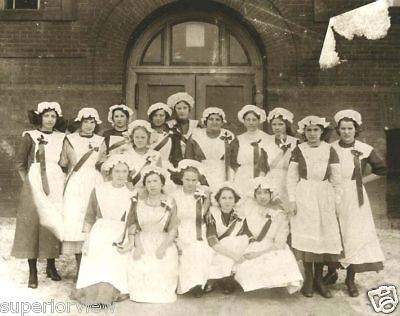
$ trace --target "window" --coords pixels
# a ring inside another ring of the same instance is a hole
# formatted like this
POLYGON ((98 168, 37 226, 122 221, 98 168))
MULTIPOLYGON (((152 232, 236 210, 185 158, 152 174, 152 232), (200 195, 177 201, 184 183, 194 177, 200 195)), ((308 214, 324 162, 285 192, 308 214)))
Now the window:
POLYGON ((5 7, 5 9, 13 10, 16 9, 39 9, 40 3, 40 1, 38 0, 6 0, 5 7))
POLYGON ((238 39, 222 22, 215 23, 198 20, 191 20, 174 24, 167 24, 163 29, 153 36, 149 43, 145 48, 140 60, 140 65, 161 65, 168 66, 175 65, 179 66, 188 65, 214 66, 218 65, 227 66, 245 66, 251 64, 246 50, 243 45, 238 39))

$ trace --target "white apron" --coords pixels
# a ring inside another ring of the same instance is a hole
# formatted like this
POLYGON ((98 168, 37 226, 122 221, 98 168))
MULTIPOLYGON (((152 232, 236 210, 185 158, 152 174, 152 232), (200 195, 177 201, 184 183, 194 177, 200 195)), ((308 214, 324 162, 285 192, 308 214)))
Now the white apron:
MULTIPOLYGON (((95 165, 98 159, 98 150, 93 152, 90 156, 78 171, 71 174, 67 183, 64 194, 64 203, 63 214, 65 234, 64 241, 83 241, 84 237, 82 229, 87 208, 91 192, 96 185, 102 183, 103 179, 100 173, 95 169, 95 165)), ((82 157, 91 147, 98 148, 100 147, 103 140, 103 137, 96 135, 90 138, 81 137, 77 132, 66 136, 73 147, 77 163, 82 157)))
MULTIPOLYGON (((271 250, 256 258, 245 261, 237 265, 235 277, 245 292, 265 288, 286 287, 290 294, 298 291, 301 287, 303 279, 294 256, 286 243, 284 249, 275 250, 271 250)), ((262 251, 274 245, 274 238, 280 229, 286 229, 281 225, 288 225, 287 220, 282 211, 274 210, 268 210, 272 221, 270 228, 264 238, 260 241, 255 241, 249 244, 245 252, 251 252, 262 251)), ((260 207, 255 207, 250 209, 246 217, 249 229, 255 238, 257 238, 268 220, 265 216, 262 216, 260 207)))
MULTIPOLYGON (((209 270, 209 279, 218 279, 231 276, 235 265, 235 261, 231 258, 219 253, 216 251, 214 251, 211 264, 209 270)), ((242 227, 244 221, 240 220, 241 221, 237 221, 231 233, 227 236, 219 240, 219 244, 225 248, 229 249, 238 253, 243 253, 248 246, 249 242, 248 236, 245 235, 237 236, 238 233, 242 227)), ((211 207, 210 211, 215 221, 217 233, 218 236, 222 236, 229 228, 233 224, 226 226, 224 225, 221 218, 221 211, 216 207, 211 207)))
POLYGON ((237 170, 234 179, 235 183, 242 193, 247 194, 249 189, 251 185, 251 181, 254 177, 254 147, 250 144, 256 141, 261 140, 259 144, 259 150, 261 154, 261 148, 265 148, 266 144, 271 141, 271 136, 264 132, 259 129, 256 133, 252 134, 246 132, 242 134, 237 137, 239 143, 239 147, 237 160, 240 166, 237 170))
POLYGON ((337 141, 332 144, 339 156, 343 182, 343 187, 344 191, 340 205, 339 217, 343 239, 345 254, 345 258, 340 260, 341 264, 345 267, 351 264, 357 264, 381 262, 384 261, 384 256, 380 246, 375 227, 368 195, 364 187, 363 190, 364 203, 360 208, 358 200, 356 181, 351 179, 354 171, 354 162, 351 150, 355 149, 361 152, 360 160, 369 156, 372 150, 372 147, 356 140, 354 148, 342 148, 337 141))
POLYGON ((291 218, 292 247, 298 250, 318 254, 340 254, 342 250, 340 231, 335 209, 335 193, 332 184, 327 180, 323 181, 328 166, 330 151, 330 145, 322 141, 319 147, 309 147, 306 142, 298 146, 302 152, 307 168, 307 179, 300 179, 296 187, 296 196, 297 214, 291 218))
POLYGON ((62 215, 63 203, 63 189, 65 176, 61 168, 58 164, 64 140, 65 134, 55 131, 50 134, 43 133, 38 130, 23 132, 28 133, 32 139, 35 145, 35 150, 34 161, 30 167, 28 174, 28 178, 31 186, 33 198, 35 203, 41 225, 47 228, 61 241, 64 239, 64 232, 62 215), (47 143, 45 146, 46 168, 46 173, 50 191, 49 195, 46 195, 43 189, 41 176, 40 163, 36 161, 36 155, 39 148, 39 143, 38 138, 42 136, 47 143))
POLYGON ((141 241, 144 249, 144 253, 139 260, 135 260, 131 254, 129 259, 128 282, 130 299, 137 302, 156 303, 168 303, 176 301, 176 296, 175 292, 178 284, 178 252, 175 244, 172 244, 166 251, 163 259, 156 258, 156 251, 158 248, 167 237, 167 233, 164 229, 169 218, 169 214, 163 206, 155 207, 146 205, 144 201, 139 200, 137 207, 137 216, 141 231, 139 232, 141 241))
POLYGON ((221 184, 226 181, 229 181, 233 179, 233 171, 229 166, 229 179, 227 180, 225 178, 225 162, 224 158, 225 152, 225 142, 220 137, 224 135, 226 131, 233 139, 234 135, 230 132, 222 128, 220 134, 217 138, 212 138, 208 137, 206 133, 206 129, 197 129, 192 133, 192 138, 197 142, 205 156, 206 159, 201 161, 207 181, 208 181, 210 188, 217 188, 221 184))
POLYGON ((76 287, 78 289, 102 282, 108 283, 112 285, 123 294, 128 293, 127 274, 129 252, 122 254, 118 252, 117 247, 113 246, 113 242, 119 241, 124 231, 125 222, 120 220, 125 212, 127 220, 131 202, 130 198, 135 194, 125 187, 119 188, 113 188, 111 182, 106 182, 96 187, 96 198, 103 218, 97 219, 90 232, 88 252, 82 258, 79 274, 76 287))
POLYGON ((201 227, 202 231, 202 241, 197 240, 196 229, 196 201, 193 195, 188 195, 184 193, 182 188, 178 188, 172 195, 177 204, 177 215, 179 220, 178 235, 178 247, 182 253, 180 257, 179 274, 178 294, 183 294, 187 292, 197 285, 205 286, 208 278, 208 270, 212 260, 213 249, 208 245, 206 236, 204 222, 201 227))

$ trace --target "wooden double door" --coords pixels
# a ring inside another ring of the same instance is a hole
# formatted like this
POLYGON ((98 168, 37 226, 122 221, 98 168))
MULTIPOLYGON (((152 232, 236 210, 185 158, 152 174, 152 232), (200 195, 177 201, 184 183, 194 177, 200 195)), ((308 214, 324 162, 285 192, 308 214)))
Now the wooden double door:
POLYGON ((221 108, 225 111, 228 123, 224 127, 235 133, 239 133, 243 131, 243 126, 238 122, 237 113, 244 104, 253 104, 254 86, 254 75, 250 74, 204 74, 200 73, 196 74, 187 74, 183 73, 175 74, 163 74, 138 74, 135 95, 135 106, 139 118, 146 118, 146 111, 151 104, 158 102, 162 102, 166 103, 168 97, 177 92, 186 92, 193 96, 195 100, 195 107, 191 114, 192 118, 199 119, 204 109, 208 107, 217 107, 221 108))

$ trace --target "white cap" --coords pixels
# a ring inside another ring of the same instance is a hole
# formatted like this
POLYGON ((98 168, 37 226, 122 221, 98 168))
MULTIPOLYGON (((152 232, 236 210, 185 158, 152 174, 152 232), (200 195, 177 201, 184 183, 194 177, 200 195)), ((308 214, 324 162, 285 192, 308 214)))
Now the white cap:
POLYGON ((190 159, 184 159, 179 162, 177 167, 175 171, 180 172, 186 169, 191 167, 197 169, 200 174, 203 175, 204 175, 202 164, 198 161, 190 159))
POLYGON ((178 92, 168 97, 167 102, 168 106, 173 110, 178 103, 182 101, 186 102, 190 107, 191 110, 194 106, 194 100, 192 96, 185 92, 178 92))
POLYGON ((257 114, 260 118, 260 123, 264 123, 266 120, 266 114, 264 110, 257 106, 253 105, 246 105, 242 107, 242 108, 238 113, 238 120, 242 123, 244 123, 244 116, 249 112, 253 112, 257 114))
POLYGON ((169 108, 167 104, 160 102, 153 104, 148 108, 147 112, 147 116, 150 117, 150 115, 154 112, 159 110, 163 110, 170 116, 172 115, 172 111, 170 107, 169 108))
POLYGON ((83 108, 78 112, 77 116, 74 121, 82 121, 82 119, 93 118, 95 119, 96 123, 97 124, 101 124, 102 122, 99 117, 99 115, 96 109, 92 108, 83 108))
POLYGON ((268 123, 270 123, 273 119, 277 118, 282 117, 282 119, 289 121, 291 123, 293 123, 294 116, 293 113, 283 108, 277 107, 270 111, 267 118, 268 123))
POLYGON ((110 171, 113 167, 120 163, 125 164, 128 166, 129 171, 133 171, 134 170, 134 166, 133 162, 127 155, 123 154, 114 154, 116 155, 111 155, 105 162, 102 167, 102 170, 106 171, 110 171))
POLYGON ((49 110, 54 110, 60 118, 61 116, 62 118, 62 112, 60 104, 57 102, 50 102, 44 101, 46 102, 40 102, 37 106, 37 110, 34 112, 37 114, 42 114, 44 111, 49 110))
POLYGON ((114 105, 109 108, 108 117, 108 122, 113 123, 113 113, 114 111, 119 109, 128 112, 129 116, 129 121, 131 121, 133 120, 133 116, 134 112, 132 109, 127 106, 123 104, 118 104, 120 105, 114 105))
POLYGON ((327 119, 321 117, 315 116, 308 116, 299 121, 298 124, 299 128, 297 133, 304 134, 305 130, 306 127, 312 125, 320 125, 324 127, 325 128, 329 126, 331 124, 325 120, 327 119))
POLYGON ((360 113, 354 110, 350 109, 345 109, 347 110, 342 110, 336 113, 334 117, 336 124, 338 124, 341 119, 346 118, 352 119, 355 122, 360 126, 362 123, 362 118, 360 113))
POLYGON ((204 125, 206 121, 210 115, 215 114, 219 115, 224 123, 226 123, 226 117, 225 113, 221 108, 215 107, 207 107, 203 112, 201 120, 204 125))
POLYGON ((149 133, 151 133, 155 131, 151 128, 151 124, 148 121, 144 120, 136 120, 132 122, 128 125, 128 128, 127 135, 131 135, 134 129, 139 128, 137 127, 142 127, 149 133))

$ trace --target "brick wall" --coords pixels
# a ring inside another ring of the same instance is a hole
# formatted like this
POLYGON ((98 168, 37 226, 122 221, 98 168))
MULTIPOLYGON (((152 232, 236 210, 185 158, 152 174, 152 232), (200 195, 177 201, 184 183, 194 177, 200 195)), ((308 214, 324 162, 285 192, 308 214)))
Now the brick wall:
MULTIPOLYGON (((40 18, 30 19, 25 16, 8 19, 0 12, 0 89, 1 100, 0 114, 3 119, 0 130, 0 212, 11 215, 15 210, 15 202, 20 183, 13 168, 13 153, 19 134, 29 126, 26 117, 26 111, 35 107, 38 102, 45 100, 56 100, 60 102, 67 117, 73 117, 80 106, 93 106, 99 109, 105 119, 108 106, 124 100, 125 65, 131 40, 140 29, 168 10, 176 10, 206 1, 190 1, 183 4, 179 1, 165 0, 122 1, 112 0, 47 0, 47 5, 41 10, 50 10, 40 18), (69 6, 68 14, 55 13, 60 11, 67 2, 69 6)), ((385 153, 384 126, 400 127, 399 109, 400 105, 400 13, 392 10, 392 26, 387 37, 376 42, 358 38, 350 42, 336 35, 337 47, 341 57, 349 61, 329 70, 319 70, 318 60, 327 27, 328 17, 371 1, 354 1, 351 6, 347 0, 330 0, 325 2, 310 0, 250 0, 246 1, 230 0, 212 1, 216 10, 220 6, 226 6, 226 12, 232 12, 238 20, 256 33, 266 58, 265 77, 267 87, 266 106, 283 106, 293 110, 298 118, 311 113, 325 115, 331 119, 336 110, 352 106, 363 114, 365 123, 363 137, 383 154, 385 153)))

